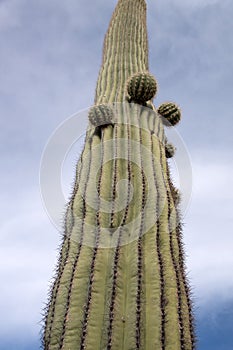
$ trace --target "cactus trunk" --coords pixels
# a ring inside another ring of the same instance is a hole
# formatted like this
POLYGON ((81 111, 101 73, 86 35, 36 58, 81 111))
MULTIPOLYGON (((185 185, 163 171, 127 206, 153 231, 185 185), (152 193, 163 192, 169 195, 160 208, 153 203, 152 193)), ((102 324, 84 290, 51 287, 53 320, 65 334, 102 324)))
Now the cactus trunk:
POLYGON ((56 277, 53 285, 46 315, 43 339, 44 350, 99 350, 106 349, 111 350, 194 349, 195 342, 189 289, 185 274, 181 227, 177 204, 177 192, 171 183, 166 155, 164 128, 162 120, 151 102, 149 108, 143 108, 138 104, 126 102, 126 81, 135 73, 148 71, 148 53, 146 19, 146 5, 144 0, 120 0, 114 12, 105 38, 102 64, 96 88, 95 104, 107 104, 111 106, 115 117, 115 123, 108 125, 100 126, 98 134, 92 126, 87 132, 84 148, 77 166, 75 185, 71 199, 68 205, 65 220, 65 232, 60 254, 56 277))

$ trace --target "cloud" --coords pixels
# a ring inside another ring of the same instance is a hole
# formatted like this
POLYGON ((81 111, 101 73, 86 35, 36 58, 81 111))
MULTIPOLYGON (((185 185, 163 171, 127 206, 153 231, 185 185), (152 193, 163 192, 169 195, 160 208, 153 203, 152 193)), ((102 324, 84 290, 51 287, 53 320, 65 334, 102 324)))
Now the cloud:
POLYGON ((50 224, 43 210, 40 200, 38 189, 30 189, 17 192, 20 196, 16 196, 12 202, 11 211, 5 216, 1 215, 1 224, 0 253, 1 259, 0 272, 1 280, 4 281, 1 285, 1 296, 0 307, 4 316, 4 322, 1 322, 1 337, 7 334, 20 333, 24 329, 28 329, 34 336, 38 333, 40 328, 39 323, 41 319, 41 313, 43 306, 46 301, 46 295, 48 287, 48 282, 51 278, 56 256, 56 245, 59 235, 50 224))
MULTIPOLYGON (((219 303, 224 303, 232 301, 233 279, 233 271, 232 273, 233 259, 232 251, 233 241, 232 232, 233 226, 232 209, 233 191, 230 185, 233 175, 233 165, 229 160, 231 157, 230 152, 225 151, 223 154, 217 147, 213 149, 204 147, 201 149, 192 149, 190 156, 192 171, 192 179, 187 171, 188 181, 192 187, 192 197, 186 214, 183 218, 184 226, 184 238, 187 256, 187 267, 196 302, 196 306, 200 306, 206 309, 210 303, 216 303, 216 297, 219 303)), ((177 169, 176 160, 171 165, 172 176, 175 180, 175 183, 179 186, 179 179, 180 171, 186 173, 185 169, 177 169)), ((185 214, 184 207, 181 213, 185 214)))
POLYGON ((198 155, 194 156, 192 164, 193 168, 194 178, 193 194, 191 203, 188 214, 184 219, 185 223, 184 236, 187 244, 188 262, 188 267, 198 304, 206 305, 211 301, 217 298, 218 302, 223 301, 227 301, 232 299, 233 278, 232 268, 233 264, 233 257, 232 252, 233 240, 232 233, 233 223, 231 205, 233 198, 233 191, 228 185, 232 179, 233 173, 233 165, 226 159, 219 160, 218 155, 210 152, 202 161, 198 155))
POLYGON ((148 21, 151 69, 157 78, 159 85, 158 97, 154 100, 157 107, 163 101, 172 100, 179 104, 182 110, 183 118, 178 128, 189 147, 199 148, 200 144, 206 147, 211 144, 213 148, 232 148, 232 126, 233 122, 230 104, 232 92, 233 64, 231 58, 233 54, 233 43, 229 35, 233 29, 231 14, 233 6, 231 1, 213 2, 207 6, 194 8, 180 5, 174 2, 172 6, 166 2, 148 3, 148 21))

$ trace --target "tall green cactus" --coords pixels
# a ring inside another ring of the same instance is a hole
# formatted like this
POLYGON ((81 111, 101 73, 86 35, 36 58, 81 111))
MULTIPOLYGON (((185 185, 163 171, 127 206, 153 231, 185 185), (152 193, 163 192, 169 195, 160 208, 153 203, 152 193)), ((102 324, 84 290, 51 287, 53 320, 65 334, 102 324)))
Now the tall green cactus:
MULTIPOLYGON (((195 345, 192 311, 188 284, 185 274, 181 227, 178 208, 179 196, 178 192, 171 183, 166 156, 171 157, 174 152, 172 146, 168 144, 164 132, 163 119, 156 110, 151 100, 156 91, 156 82, 148 72, 148 50, 146 20, 146 5, 144 0, 119 0, 113 15, 105 38, 102 64, 96 88, 95 105, 89 112, 90 127, 86 135, 85 146, 77 166, 75 186, 67 208, 65 220, 65 231, 55 280, 52 289, 45 320, 43 339, 44 350, 103 350, 121 350, 194 349, 195 345)), ((177 116, 175 109, 173 104, 172 114, 177 116)), ((162 110, 166 110, 164 103, 162 110)))

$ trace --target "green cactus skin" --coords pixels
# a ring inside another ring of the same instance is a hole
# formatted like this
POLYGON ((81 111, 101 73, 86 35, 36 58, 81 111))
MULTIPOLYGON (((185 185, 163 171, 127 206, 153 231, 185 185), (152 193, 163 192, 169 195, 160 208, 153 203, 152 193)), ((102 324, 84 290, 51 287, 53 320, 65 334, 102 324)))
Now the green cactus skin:
POLYGON ((176 148, 171 144, 169 143, 165 143, 165 152, 166 158, 172 158, 174 156, 176 148))
POLYGON ((165 125, 168 126, 173 126, 177 124, 180 121, 181 117, 181 112, 178 106, 174 103, 170 102, 168 102, 161 104, 158 108, 158 113, 164 118, 163 120, 165 125))
POLYGON ((140 104, 141 103, 143 104, 148 101, 152 99, 155 95, 157 91, 157 83, 154 77, 150 74, 146 72, 141 72, 143 73, 137 73, 130 77, 128 81, 127 82, 127 92, 130 97, 130 100, 140 104))
POLYGON ((111 107, 105 104, 102 104, 95 106, 90 109, 88 117, 91 124, 96 127, 100 126, 104 126, 111 125, 114 123, 114 116, 113 111, 111 107))
POLYGON ((125 102, 125 87, 129 77, 138 72, 148 71, 148 53, 146 19, 146 4, 144 0, 119 0, 113 15, 105 38, 102 65, 97 83, 95 105, 110 103, 123 102, 115 107, 116 124, 103 128, 101 139, 88 130, 83 151, 76 168, 76 178, 72 195, 67 207, 64 228, 64 235, 55 279, 52 287, 46 314, 43 336, 43 349, 48 350, 158 350, 190 350, 195 348, 195 337, 189 287, 185 272, 184 254, 182 240, 182 227, 177 205, 179 196, 171 181, 166 157, 164 127, 161 119, 152 104, 152 109, 146 108, 137 110, 138 104, 125 102), (110 212, 104 211, 104 200, 110 203, 110 212), (119 209, 122 198, 126 199, 124 207, 119 209), (131 184, 134 188, 131 197, 131 184), (148 156, 144 155, 146 149, 148 156))

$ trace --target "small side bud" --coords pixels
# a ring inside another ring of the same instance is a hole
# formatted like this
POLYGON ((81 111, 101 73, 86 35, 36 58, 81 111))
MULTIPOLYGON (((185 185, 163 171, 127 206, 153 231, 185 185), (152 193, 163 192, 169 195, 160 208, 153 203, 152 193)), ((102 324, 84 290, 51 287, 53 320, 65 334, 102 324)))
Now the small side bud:
POLYGON ((180 121, 181 117, 181 112, 178 106, 174 103, 170 102, 168 102, 161 104, 158 108, 158 113, 163 117, 163 121, 166 126, 173 126, 177 124, 180 121))
POLYGON ((176 149, 172 144, 168 143, 166 143, 165 146, 165 150, 166 158, 172 158, 174 156, 176 149))
POLYGON ((137 73, 130 77, 127 82, 126 89, 131 101, 136 103, 143 104, 152 99, 155 95, 157 91, 157 84, 156 80, 153 75, 147 72, 143 72, 141 73, 137 73))
POLYGON ((106 104, 102 104, 94 106, 90 109, 88 117, 90 122, 93 126, 98 127, 104 126, 111 125, 114 123, 114 114, 112 108, 106 104))

